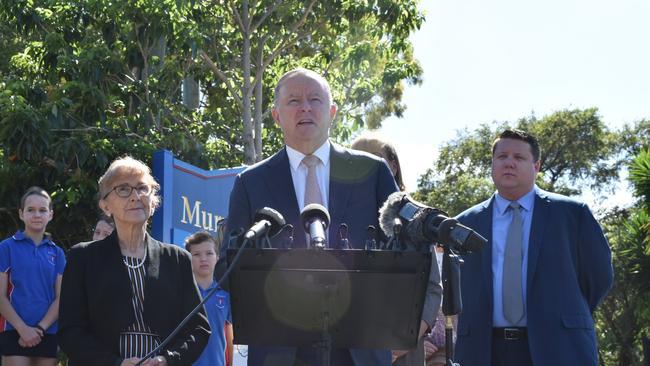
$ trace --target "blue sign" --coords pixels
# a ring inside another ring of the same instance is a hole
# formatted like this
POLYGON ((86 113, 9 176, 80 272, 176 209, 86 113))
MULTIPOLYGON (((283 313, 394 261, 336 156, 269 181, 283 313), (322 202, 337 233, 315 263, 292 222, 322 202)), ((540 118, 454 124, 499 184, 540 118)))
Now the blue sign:
POLYGON ((176 159, 170 151, 162 150, 153 153, 153 175, 161 186, 160 194, 161 198, 161 204, 153 217, 152 234, 157 240, 182 246, 185 238, 196 231, 203 230, 215 233, 217 228, 217 222, 227 216, 230 192, 237 174, 243 171, 245 167, 230 168, 207 171, 176 159))

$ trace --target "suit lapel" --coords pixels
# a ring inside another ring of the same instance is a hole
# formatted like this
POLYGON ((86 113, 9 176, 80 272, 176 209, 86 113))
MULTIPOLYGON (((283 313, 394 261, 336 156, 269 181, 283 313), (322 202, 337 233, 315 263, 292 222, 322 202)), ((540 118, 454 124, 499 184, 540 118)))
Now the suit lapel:
MULTIPOLYGON (((330 175, 328 205, 328 209, 331 218, 340 218, 345 217, 345 211, 347 206, 350 193, 350 189, 342 182, 337 177, 337 172, 344 172, 349 170, 352 163, 351 157, 343 149, 332 143, 330 153, 330 175)), ((331 223, 329 230, 330 243, 332 243, 334 238, 338 235, 339 223, 331 223)))
MULTIPOLYGON (((488 294, 492 294, 493 290, 492 254, 492 227, 493 215, 494 195, 490 200, 486 202, 482 208, 482 210, 477 217, 475 230, 478 232, 483 234, 487 241, 486 245, 481 249, 482 271, 484 284, 488 294)), ((489 301, 489 302, 493 308, 492 301, 489 301)), ((493 312, 491 308, 489 312, 493 312)))
POLYGON ((161 245, 148 234, 145 235, 145 241, 147 253, 147 257, 145 263, 146 269, 144 285, 144 302, 143 307, 145 316, 149 315, 147 321, 156 309, 150 307, 160 305, 152 300, 161 298, 159 294, 163 289, 159 288, 160 284, 159 280, 160 268, 160 255, 161 245))
POLYGON ((535 202, 532 219, 530 233, 529 237, 528 254, 527 281, 527 288, 530 289, 531 285, 536 269, 537 262, 541 248, 545 231, 545 226, 548 221, 547 217, 549 212, 549 202, 546 196, 543 192, 538 191, 535 196, 535 202))
POLYGON ((293 183, 286 147, 272 157, 265 166, 263 177, 266 187, 266 191, 273 203, 271 206, 283 214, 286 222, 294 225, 294 247, 302 248, 306 246, 306 240, 300 225, 300 220, 299 216, 300 212, 293 183))
POLYGON ((104 267, 112 278, 111 280, 117 291, 110 302, 109 309, 117 314, 122 314, 114 324, 116 331, 121 331, 127 327, 134 319, 133 309, 131 305, 132 295, 132 289, 127 267, 123 264, 122 254, 120 250, 116 229, 114 232, 101 243, 103 246, 102 255, 98 259, 103 263, 108 264, 104 267))

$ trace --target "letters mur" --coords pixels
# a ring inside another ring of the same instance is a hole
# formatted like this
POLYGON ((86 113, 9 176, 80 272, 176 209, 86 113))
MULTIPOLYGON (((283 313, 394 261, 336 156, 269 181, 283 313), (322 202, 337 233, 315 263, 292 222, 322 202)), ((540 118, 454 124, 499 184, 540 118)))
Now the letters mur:
POLYGON ((198 200, 194 201, 193 206, 190 206, 190 200, 185 196, 181 196, 182 202, 182 210, 183 208, 181 223, 185 224, 189 224, 207 231, 216 232, 217 228, 217 224, 223 217, 215 213, 208 212, 201 209, 202 202, 198 200))

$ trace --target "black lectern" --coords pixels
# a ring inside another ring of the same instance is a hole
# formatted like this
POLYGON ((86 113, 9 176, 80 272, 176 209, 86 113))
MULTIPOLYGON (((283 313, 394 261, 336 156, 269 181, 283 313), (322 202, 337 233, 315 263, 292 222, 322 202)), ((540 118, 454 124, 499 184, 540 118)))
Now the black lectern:
MULTIPOLYGON (((329 347, 354 348, 405 349, 416 347, 420 321, 431 262, 431 253, 407 251, 309 249, 245 249, 230 276, 230 287, 235 343, 264 346, 305 346, 326 342, 329 347)), ((227 256, 230 265, 237 250, 228 249, 227 256)))

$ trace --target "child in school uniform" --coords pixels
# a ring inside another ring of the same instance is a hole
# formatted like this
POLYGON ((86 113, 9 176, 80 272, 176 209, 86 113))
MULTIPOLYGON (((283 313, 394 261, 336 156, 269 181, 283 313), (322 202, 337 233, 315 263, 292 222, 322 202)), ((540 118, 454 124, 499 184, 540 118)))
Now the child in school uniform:
MULTIPOLYGON (((204 304, 212 332, 207 345, 200 357, 193 365, 198 366, 232 366, 233 347, 232 322, 229 295, 224 289, 220 289, 204 304)), ((202 297, 205 298, 207 294, 217 286, 217 282, 214 277, 214 271, 218 258, 219 249, 215 240, 208 232, 202 231, 193 234, 185 239, 185 247, 192 256, 192 269, 202 297)))
POLYGON ((40 187, 30 187, 20 200, 19 216, 24 224, 24 230, 18 232, 0 243, 0 313, 3 317, 2 332, 0 336, 0 349, 2 349, 2 366, 54 366, 57 362, 57 323, 59 308, 59 298, 63 271, 66 263, 63 250, 54 243, 45 231, 48 223, 53 219, 52 201, 48 193, 40 187))

